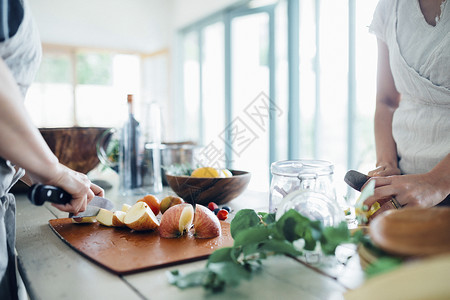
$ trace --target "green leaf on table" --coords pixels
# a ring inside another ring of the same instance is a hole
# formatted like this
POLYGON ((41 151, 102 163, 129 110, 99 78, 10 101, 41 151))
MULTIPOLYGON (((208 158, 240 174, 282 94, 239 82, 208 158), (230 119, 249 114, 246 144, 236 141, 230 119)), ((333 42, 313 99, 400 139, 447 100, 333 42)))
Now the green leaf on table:
POLYGON ((253 270, 242 265, 231 262, 221 262, 219 263, 212 263, 208 265, 208 269, 214 273, 224 282, 228 285, 233 286, 238 285, 241 279, 250 279, 252 274, 251 271, 253 270))
POLYGON ((234 238, 234 247, 241 246, 245 246, 247 245, 259 243, 268 239, 270 232, 266 226, 253 226, 255 227, 250 227, 245 229, 238 232, 234 238))
MULTIPOLYGON (((259 249, 259 243, 253 243, 255 244, 244 245, 246 246, 242 246, 238 249, 240 249, 239 253, 241 253, 245 256, 243 257, 247 257, 251 255, 259 252, 258 247, 259 249)), ((262 258, 261 256, 258 258, 262 258)))
POLYGON ((196 271, 192 272, 185 275, 181 274, 178 270, 167 272, 166 272, 169 282, 170 283, 182 289, 190 287, 198 286, 202 286, 209 271, 206 269, 196 271))
POLYGON ((209 256, 208 260, 208 264, 213 263, 222 262, 233 261, 232 257, 231 256, 231 251, 233 251, 233 248, 231 247, 225 247, 216 250, 209 256))
POLYGON ((298 213, 296 210, 290 209, 277 221, 276 226, 278 230, 283 236, 287 240, 291 242, 297 240, 306 236, 311 239, 317 236, 311 229, 313 229, 321 222, 317 221, 312 221, 298 213), (311 227, 312 224, 315 227, 311 227))
POLYGON ((328 227, 324 228, 322 234, 321 243, 322 251, 327 255, 331 255, 335 253, 335 250, 338 245, 350 241, 350 230, 349 232, 347 222, 343 221, 336 227, 328 227))
POLYGON ((378 275, 382 274, 397 268, 398 267, 403 263, 402 259, 394 257, 381 257, 371 264, 365 269, 365 273, 367 274, 369 278, 378 275))
POLYGON ((230 225, 230 231, 233 238, 235 238, 237 234, 238 233, 242 230, 244 230, 250 227, 260 224, 260 219, 254 210, 248 209, 244 209, 237 212, 230 225))
POLYGON ((276 254, 281 255, 298 256, 302 254, 302 252, 298 251, 294 246, 293 244, 287 241, 283 240, 275 240, 271 239, 273 240, 268 240, 260 244, 260 245, 258 249, 260 251, 268 252, 272 252, 276 254))
POLYGON ((301 238, 304 242, 304 250, 314 250, 320 241, 322 251, 326 254, 333 254, 336 248, 340 243, 354 241, 350 237, 346 222, 342 222, 338 227, 324 227, 320 221, 313 221, 303 216, 295 210, 289 210, 277 221, 274 214, 264 213, 257 213, 249 208, 237 212, 230 225, 231 234, 234 240, 233 246, 216 250, 210 256, 204 270, 180 276, 179 272, 171 272, 169 278, 170 282, 182 288, 201 285, 206 289, 216 292, 223 291, 226 286, 235 286, 243 279, 250 279, 256 270, 261 269, 262 260, 272 255, 284 255, 295 257, 303 254, 292 243, 301 238))
POLYGON ((274 213, 258 212, 258 214, 261 218, 261 221, 267 225, 272 224, 276 222, 276 214, 274 213))

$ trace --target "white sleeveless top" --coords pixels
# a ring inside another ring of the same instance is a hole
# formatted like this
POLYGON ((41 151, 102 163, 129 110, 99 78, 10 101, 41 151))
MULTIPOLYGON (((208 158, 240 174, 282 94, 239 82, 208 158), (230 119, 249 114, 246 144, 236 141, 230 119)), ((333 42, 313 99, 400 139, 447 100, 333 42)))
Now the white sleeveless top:
POLYGON ((380 0, 375 11, 370 31, 387 44, 389 51, 390 64, 396 88, 401 95, 400 105, 394 114, 392 128, 399 158, 399 167, 403 174, 411 174, 424 173, 430 170, 450 152, 450 5, 447 0, 441 5, 441 15, 436 26, 429 25, 422 14, 418 0, 380 0))

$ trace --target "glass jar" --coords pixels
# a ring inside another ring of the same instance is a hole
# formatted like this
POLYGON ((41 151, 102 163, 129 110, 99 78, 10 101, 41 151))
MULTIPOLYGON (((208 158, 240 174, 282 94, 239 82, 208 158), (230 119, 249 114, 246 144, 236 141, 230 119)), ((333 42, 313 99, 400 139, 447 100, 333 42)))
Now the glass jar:
POLYGON ((275 213, 279 204, 280 204, 284 197, 294 191, 301 190, 308 190, 317 192, 323 194, 336 203, 336 194, 333 181, 333 173, 334 167, 330 162, 322 160, 315 160, 301 159, 299 160, 290 160, 280 161, 272 163, 271 168, 272 178, 270 190, 269 208, 269 212, 275 213))
POLYGON ((322 193, 306 189, 301 189, 289 193, 281 202, 277 207, 276 217, 277 221, 286 212, 292 208, 308 219, 315 221, 320 221, 325 226, 338 226, 345 218, 343 211, 334 199, 331 198, 322 193))

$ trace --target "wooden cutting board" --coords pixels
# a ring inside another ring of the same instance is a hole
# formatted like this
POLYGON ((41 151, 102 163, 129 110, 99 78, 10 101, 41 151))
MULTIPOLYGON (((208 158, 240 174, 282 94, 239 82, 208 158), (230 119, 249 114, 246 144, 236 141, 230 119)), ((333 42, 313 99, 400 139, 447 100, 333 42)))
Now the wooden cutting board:
POLYGON ((146 232, 136 232, 126 228, 114 228, 102 226, 98 223, 74 224, 70 218, 50 219, 49 224, 52 229, 63 241, 83 255, 112 272, 121 275, 199 260, 206 258, 216 249, 233 245, 233 240, 231 236, 229 223, 221 221, 222 236, 211 239, 197 239, 190 235, 174 239, 160 238, 158 231, 146 232))

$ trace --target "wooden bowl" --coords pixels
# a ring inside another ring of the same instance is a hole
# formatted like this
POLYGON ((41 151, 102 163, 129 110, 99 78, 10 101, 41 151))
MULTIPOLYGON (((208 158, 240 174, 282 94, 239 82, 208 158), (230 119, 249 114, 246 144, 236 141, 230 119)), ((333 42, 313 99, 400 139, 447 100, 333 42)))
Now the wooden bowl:
POLYGON ((74 170, 85 174, 95 168, 99 163, 96 146, 97 141, 104 132, 109 130, 109 128, 95 127, 66 127, 64 128, 40 128, 39 130, 45 140, 52 151, 57 157, 61 163, 74 170))
POLYGON ((245 190, 249 183, 251 176, 249 172, 233 170, 230 170, 233 175, 232 177, 222 178, 197 178, 186 176, 174 176, 166 173, 167 180, 169 185, 175 193, 187 202, 199 204, 206 206, 209 202, 214 202, 217 204, 225 204, 238 196, 245 190))

